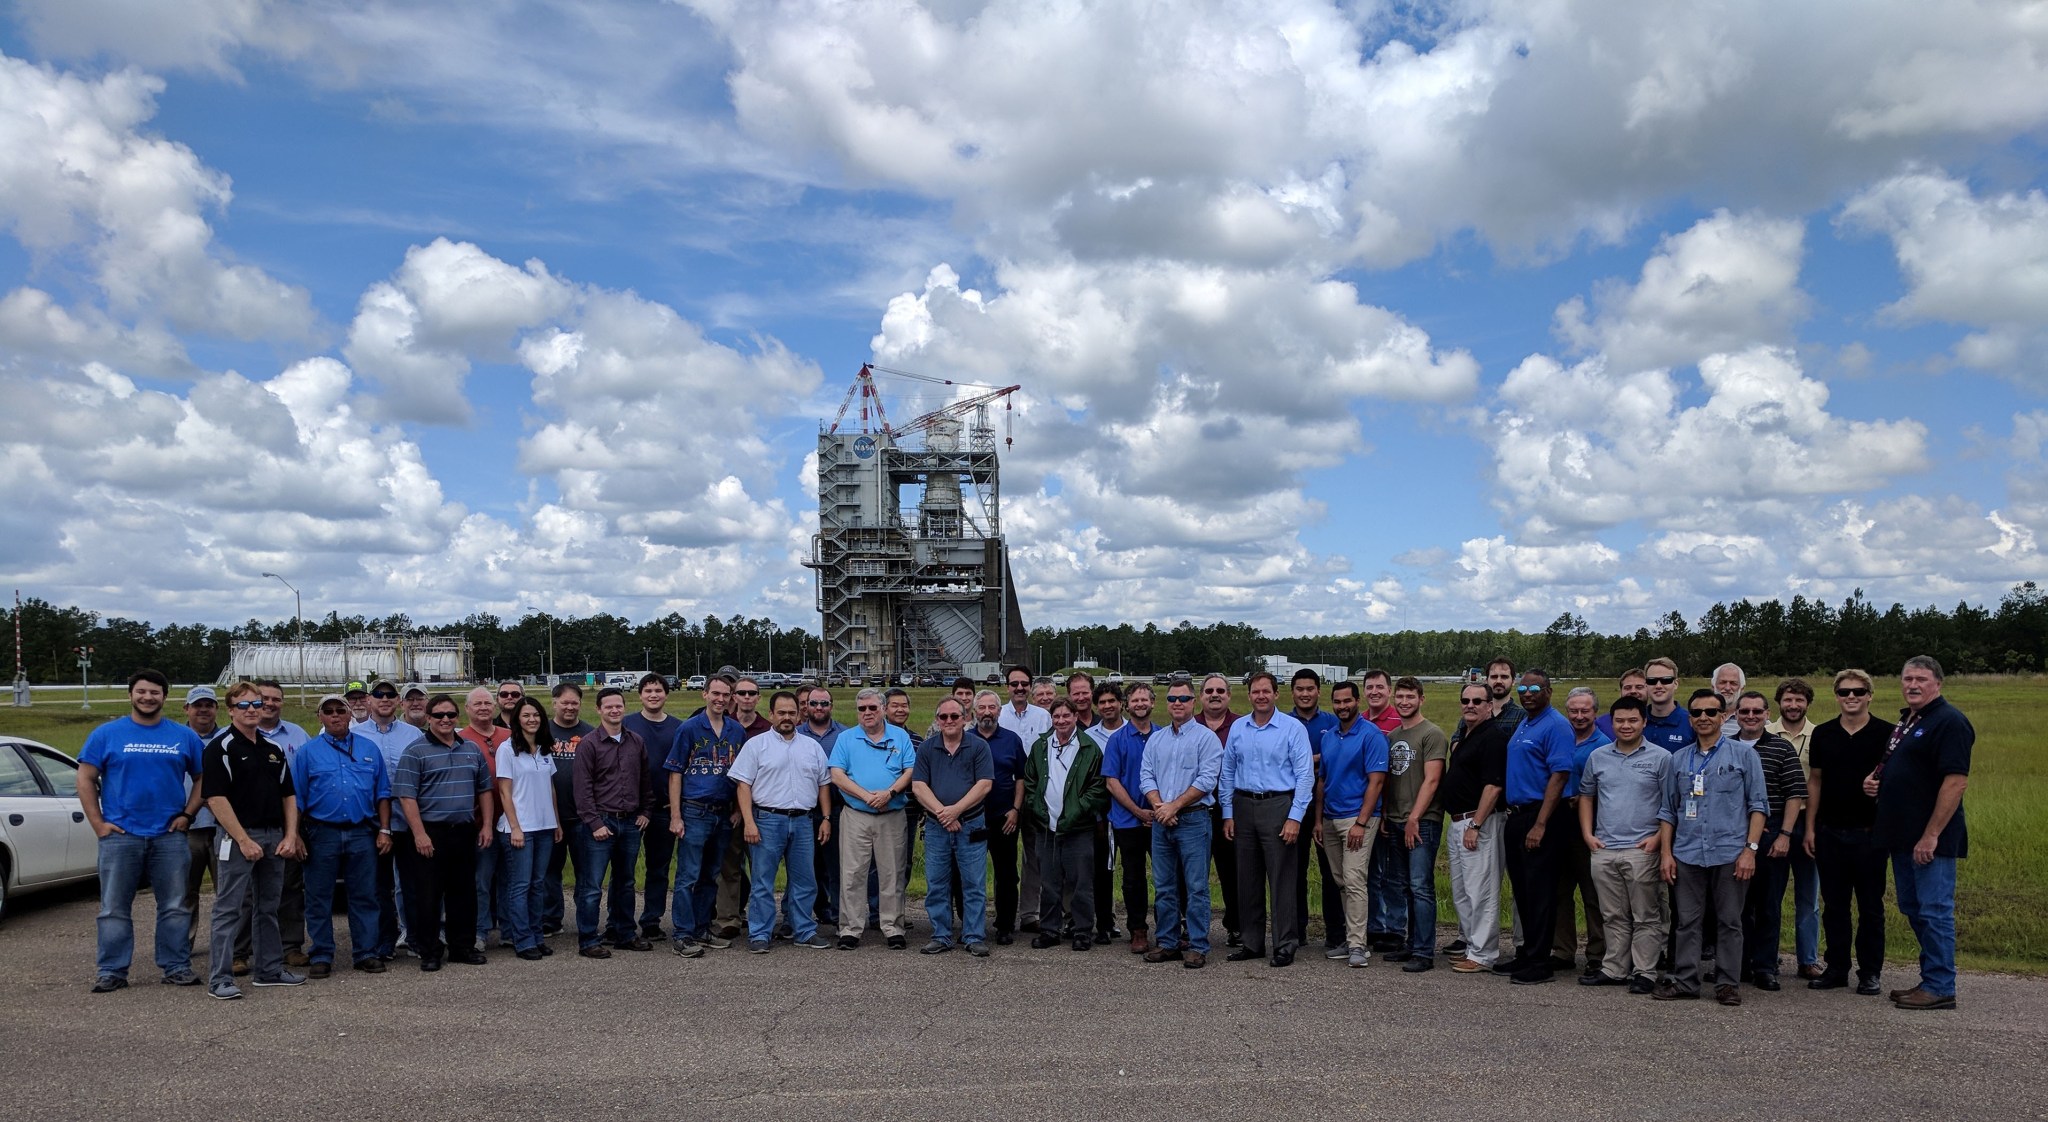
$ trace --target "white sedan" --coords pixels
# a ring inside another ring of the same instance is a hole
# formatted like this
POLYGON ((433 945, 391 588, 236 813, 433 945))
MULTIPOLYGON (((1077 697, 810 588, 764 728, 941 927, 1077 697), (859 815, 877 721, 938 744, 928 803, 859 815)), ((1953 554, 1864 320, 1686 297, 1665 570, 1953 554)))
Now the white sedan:
POLYGON ((76 794, 77 762, 44 744, 18 737, 0 736, 0 917, 4 917, 9 901, 16 895, 94 879, 97 874, 97 838, 87 822, 76 794))

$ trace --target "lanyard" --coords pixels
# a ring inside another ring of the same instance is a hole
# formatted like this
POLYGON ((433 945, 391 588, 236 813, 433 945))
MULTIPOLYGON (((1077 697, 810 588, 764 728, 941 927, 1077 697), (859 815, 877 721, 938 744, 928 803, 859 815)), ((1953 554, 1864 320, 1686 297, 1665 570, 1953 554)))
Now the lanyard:
POLYGON ((323 739, 329 743, 339 752, 353 762, 355 758, 353 754, 352 743, 345 743, 327 733, 323 732, 323 739))

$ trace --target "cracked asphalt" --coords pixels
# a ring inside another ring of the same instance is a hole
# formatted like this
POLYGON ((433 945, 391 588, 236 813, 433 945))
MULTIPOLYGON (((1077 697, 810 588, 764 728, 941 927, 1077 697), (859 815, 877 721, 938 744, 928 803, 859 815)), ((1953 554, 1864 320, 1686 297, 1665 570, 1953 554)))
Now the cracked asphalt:
MULTIPOLYGON (((1121 946, 1089 952, 996 947, 992 958, 917 955, 922 914, 909 952, 888 952, 873 934, 860 951, 716 951, 691 962, 658 950, 585 961, 559 936, 555 957, 533 964, 494 950, 487 965, 420 974, 410 959, 380 977, 347 972, 294 989, 252 989, 236 1003, 156 983, 148 952, 150 901, 139 897, 136 985, 111 995, 91 995, 94 898, 76 892, 17 900, 0 932, 0 1063, 4 1063, 4 1117, 25 1119, 262 1117, 486 1120, 564 1118, 1158 1119, 1300 1117, 1472 1118, 1528 1113, 1589 1119, 1973 1118, 2048 1119, 2048 980, 1967 974, 1955 1013, 1905 1013, 1847 991, 1746 993, 1744 1008, 1652 1001, 1561 982, 1533 988, 1442 969, 1412 976, 1382 962, 1359 972, 1311 955, 1285 970, 1215 960, 1201 972, 1144 963, 1121 946)), ((1888 984, 1913 982, 1911 966, 1894 965, 1888 984)))

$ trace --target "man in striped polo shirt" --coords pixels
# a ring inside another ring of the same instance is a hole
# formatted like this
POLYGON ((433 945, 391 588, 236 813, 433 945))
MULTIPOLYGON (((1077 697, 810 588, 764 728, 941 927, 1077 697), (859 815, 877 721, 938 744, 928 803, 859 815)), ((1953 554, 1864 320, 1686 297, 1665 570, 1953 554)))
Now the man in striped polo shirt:
POLYGON ((490 830, 495 820, 491 765, 473 744, 455 734, 459 709, 453 697, 440 693, 429 699, 427 736, 405 749, 391 785, 408 826, 412 844, 401 849, 400 875, 408 914, 408 937, 424 972, 439 971, 445 958, 473 966, 487 961, 475 944, 477 915, 475 886, 477 851, 491 843, 490 830), (446 941, 440 936, 445 908, 446 941))

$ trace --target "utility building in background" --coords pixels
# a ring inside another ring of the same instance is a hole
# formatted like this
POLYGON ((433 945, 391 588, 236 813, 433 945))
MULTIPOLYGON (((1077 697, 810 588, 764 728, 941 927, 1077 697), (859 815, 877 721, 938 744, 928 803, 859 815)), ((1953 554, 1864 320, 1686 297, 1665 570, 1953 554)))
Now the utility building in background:
POLYGON ((1020 387, 985 387, 863 365, 831 425, 819 434, 819 529, 808 565, 817 571, 824 672, 860 676, 984 674, 988 665, 1023 663, 1028 646, 1001 526, 999 462, 990 406, 1005 399, 1020 387), (891 428, 873 377, 877 371, 923 382, 985 390, 891 428), (855 397, 861 399, 859 432, 840 428, 855 397))

